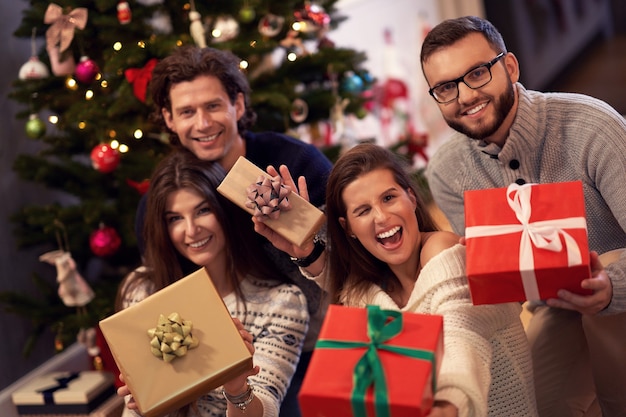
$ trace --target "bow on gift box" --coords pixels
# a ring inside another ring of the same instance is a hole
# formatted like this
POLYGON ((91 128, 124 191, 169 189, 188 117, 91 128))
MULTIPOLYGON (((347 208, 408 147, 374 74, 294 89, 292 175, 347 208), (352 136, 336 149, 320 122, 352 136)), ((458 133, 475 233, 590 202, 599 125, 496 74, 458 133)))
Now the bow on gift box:
MULTIPOLYGON (((377 306, 367 305, 368 326, 367 331, 370 342, 358 342, 320 339, 316 344, 316 348, 348 349, 359 348, 366 348, 365 352, 354 368, 352 397, 351 402, 354 416, 367 416, 365 398, 368 387, 373 386, 376 417, 390 417, 389 399, 384 370, 379 355, 379 350, 387 351, 417 359, 428 361, 432 363, 432 370, 436 369, 436 359, 434 353, 426 350, 389 345, 384 343, 400 333, 403 326, 402 313, 398 311, 384 310, 377 306)), ((436 390, 436 383, 435 374, 433 371, 433 394, 436 390)))
POLYGON ((67 375, 66 377, 55 378, 57 385, 52 387, 42 389, 42 390, 37 391, 43 394, 44 399, 44 403, 49 405, 54 404, 54 393, 59 390, 66 389, 68 388, 70 382, 75 379, 79 378, 79 373, 75 372, 67 375))
POLYGON ((133 85, 133 93, 141 102, 145 103, 146 99, 147 86, 152 77, 152 72, 158 61, 156 58, 151 58, 143 68, 132 68, 126 69, 124 73, 127 81, 133 85))
POLYGON ((83 29, 86 25, 88 14, 88 9, 84 8, 77 8, 72 10, 67 14, 63 14, 62 7, 54 3, 50 3, 45 13, 44 19, 44 23, 51 24, 46 33, 46 39, 48 47, 51 48, 59 44, 61 54, 69 47, 74 35, 75 28, 83 29))
POLYGON ((250 185, 247 189, 247 199, 245 205, 249 208, 254 209, 254 216, 259 217, 266 216, 274 220, 278 218, 281 210, 286 211, 291 210, 291 205, 287 197, 291 191, 290 187, 284 184, 280 176, 269 178, 263 176, 259 176, 256 182, 250 185))
POLYGON ((582 265, 582 256, 575 239, 562 229, 574 229, 581 228, 586 229, 586 219, 582 217, 574 217, 530 222, 532 210, 531 197, 533 183, 521 185, 514 183, 508 186, 506 195, 508 204, 515 214, 519 224, 473 226, 466 228, 465 233, 466 238, 472 238, 498 235, 521 232, 519 256, 519 267, 526 300, 541 300, 534 268, 534 262, 533 247, 560 253, 563 248, 560 237, 564 239, 568 262, 568 266, 582 265))

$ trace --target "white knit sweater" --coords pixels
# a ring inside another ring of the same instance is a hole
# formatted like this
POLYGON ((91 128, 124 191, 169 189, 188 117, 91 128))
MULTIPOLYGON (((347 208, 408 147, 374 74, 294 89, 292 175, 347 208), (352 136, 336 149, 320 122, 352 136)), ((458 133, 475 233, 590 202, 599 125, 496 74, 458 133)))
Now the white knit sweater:
MULTIPOLYGON (((537 416, 531 361, 528 343, 520 318, 521 306, 517 303, 475 306, 471 303, 468 284, 465 272, 465 247, 457 244, 432 258, 422 269, 406 306, 401 309, 379 286, 372 286, 363 299, 350 305, 355 306, 377 305, 382 308, 416 313, 442 315, 444 319, 444 351, 434 399, 449 401, 458 408, 460 417, 502 417, 506 416, 527 417, 537 416)), ((320 282, 324 273, 318 277, 309 277, 320 282)))

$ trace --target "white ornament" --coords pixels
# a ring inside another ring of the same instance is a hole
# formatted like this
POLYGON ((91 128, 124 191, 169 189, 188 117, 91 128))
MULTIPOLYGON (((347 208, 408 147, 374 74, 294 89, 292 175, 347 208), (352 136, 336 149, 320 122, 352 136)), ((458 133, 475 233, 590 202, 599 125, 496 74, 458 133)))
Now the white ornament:
POLYGON ((190 27, 190 31, 191 35, 194 40, 195 44, 199 47, 203 48, 207 46, 206 41, 205 34, 205 30, 203 25, 201 21, 201 16, 199 12, 193 10, 189 12, 189 17, 191 21, 190 27))
POLYGON ((218 17, 214 24, 212 32, 213 42, 218 43, 227 41, 233 39, 238 35, 239 31, 239 24, 234 18, 230 16, 224 17, 218 17))
POLYGON ((39 60, 37 56, 31 56, 31 58, 20 68, 18 76, 20 80, 33 79, 38 79, 45 78, 49 76, 49 72, 47 67, 39 60))

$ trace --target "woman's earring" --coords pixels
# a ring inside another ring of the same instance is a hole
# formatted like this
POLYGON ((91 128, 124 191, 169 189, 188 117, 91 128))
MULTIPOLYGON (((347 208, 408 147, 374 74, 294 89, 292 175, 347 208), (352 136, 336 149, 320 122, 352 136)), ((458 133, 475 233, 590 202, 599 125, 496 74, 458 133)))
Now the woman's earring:
POLYGON ((356 239, 357 238, 355 234, 351 234, 350 236, 352 239, 356 239))

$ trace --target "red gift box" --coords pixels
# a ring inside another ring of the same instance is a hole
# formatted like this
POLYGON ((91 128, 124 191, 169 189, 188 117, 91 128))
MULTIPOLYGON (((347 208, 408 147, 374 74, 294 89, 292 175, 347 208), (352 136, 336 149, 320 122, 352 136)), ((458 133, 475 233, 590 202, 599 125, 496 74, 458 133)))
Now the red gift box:
POLYGON ((443 317, 435 315, 425 315, 383 310, 375 306, 360 308, 332 305, 328 308, 316 347, 299 393, 299 402, 303 417, 418 417, 427 415, 432 408, 435 380, 443 353, 443 317))
POLYGON ((465 191, 465 208, 467 273, 472 301, 475 305, 556 298, 558 289, 565 289, 578 294, 591 294, 580 287, 580 282, 591 276, 583 191, 581 181, 544 184, 511 184, 510 187, 465 191))

